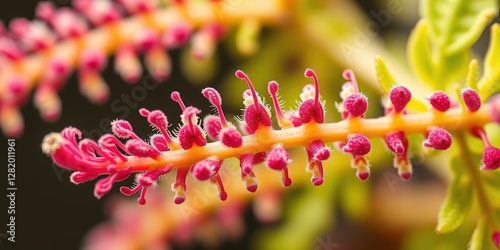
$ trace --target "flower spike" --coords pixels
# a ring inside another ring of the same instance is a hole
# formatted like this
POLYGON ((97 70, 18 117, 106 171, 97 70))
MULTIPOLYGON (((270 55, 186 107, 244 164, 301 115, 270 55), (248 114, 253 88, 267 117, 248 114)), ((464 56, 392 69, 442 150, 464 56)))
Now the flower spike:
POLYGON ((287 166, 291 161, 289 158, 288 152, 280 145, 276 145, 269 153, 267 157, 267 163, 268 167, 274 170, 278 171, 282 171, 282 184, 286 187, 290 186, 292 183, 292 181, 288 175, 288 170, 287 166))
POLYGON ((444 129, 440 128, 436 128, 431 130, 427 138, 428 139, 423 142, 423 146, 436 149, 437 150, 444 150, 448 149, 451 145, 452 141, 452 138, 449 132, 448 132, 444 129))
MULTIPOLYGON (((410 99, 405 88, 398 86, 393 88, 392 106, 386 107, 386 115, 378 118, 364 118, 366 99, 359 93, 353 73, 347 70, 344 75, 347 80, 343 87, 342 97, 343 103, 339 105, 343 120, 339 122, 328 123, 318 122, 316 114, 324 114, 324 107, 320 100, 318 83, 313 70, 306 70, 306 75, 315 81, 316 87, 307 84, 301 95, 302 105, 307 102, 311 124, 304 124, 299 120, 306 117, 299 113, 299 117, 281 109, 277 94, 279 85, 272 80, 268 86, 278 119, 282 121, 279 131, 272 128, 270 112, 260 99, 247 76, 241 71, 237 71, 236 75, 247 82, 249 89, 244 92, 246 108, 243 129, 249 133, 244 136, 227 121, 223 112, 221 95, 213 88, 206 88, 201 92, 217 110, 217 116, 209 115, 203 120, 204 130, 198 125, 199 108, 185 105, 178 92, 172 92, 171 97, 179 106, 182 112, 182 125, 177 135, 178 142, 173 140, 168 129, 168 119, 162 111, 141 108, 139 112, 157 131, 147 141, 139 138, 128 121, 118 119, 112 122, 113 134, 105 134, 96 141, 81 138, 81 131, 72 127, 65 128, 59 133, 51 133, 44 138, 42 149, 58 165, 74 172, 70 178, 76 184, 92 180, 101 175, 106 175, 96 183, 95 190, 96 197, 100 197, 109 191, 113 183, 121 181, 135 172, 137 185, 133 188, 121 187, 122 194, 129 195, 141 191, 137 202, 144 204, 147 189, 155 184, 160 176, 175 169, 176 176, 171 188, 174 193, 174 203, 179 204, 186 200, 186 178, 190 172, 196 181, 209 181, 217 186, 221 201, 228 198, 220 173, 226 159, 233 157, 240 159, 241 179, 249 192, 256 192, 259 180, 254 172, 254 164, 265 162, 268 167, 281 175, 281 184, 286 187, 292 184, 288 169, 292 159, 287 150, 293 147, 304 147, 308 160, 305 170, 311 173, 311 184, 318 186, 325 182, 323 162, 331 157, 331 150, 325 143, 334 143, 343 152, 352 155, 351 166, 356 169, 356 175, 361 180, 367 180, 371 172, 367 156, 371 149, 370 139, 383 138, 387 147, 394 155, 394 165, 402 179, 407 180, 412 177, 412 167, 409 157, 408 134, 428 134, 423 146, 441 150, 448 149, 452 142, 451 133, 460 128, 469 128, 472 135, 481 139, 485 145, 481 170, 500 169, 500 149, 491 145, 483 128, 485 124, 499 120, 495 112, 498 108, 498 100, 493 99, 473 112, 461 112, 457 106, 447 105, 447 98, 438 93, 429 99, 435 110, 418 113, 406 113, 405 108, 410 99), (214 142, 207 143, 205 131, 214 142)), ((88 60, 86 69, 100 69, 99 61, 88 60)), ((9 92, 24 91, 24 84, 12 84, 9 92)))

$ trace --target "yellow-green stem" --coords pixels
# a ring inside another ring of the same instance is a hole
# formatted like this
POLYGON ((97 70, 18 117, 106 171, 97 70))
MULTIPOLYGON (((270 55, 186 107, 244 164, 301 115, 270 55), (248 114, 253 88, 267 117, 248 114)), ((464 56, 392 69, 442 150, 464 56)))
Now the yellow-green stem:
MULTIPOLYGON (((311 141, 318 140, 326 142, 346 141, 349 134, 363 134, 370 138, 383 138, 386 134, 397 131, 403 131, 407 134, 421 133, 425 135, 430 127, 442 127, 451 132, 465 130, 492 122, 491 111, 491 104, 485 104, 478 111, 471 113, 462 113, 458 107, 443 113, 431 111, 423 113, 407 115, 398 114, 374 118, 355 118, 333 123, 318 124, 314 123, 303 125, 299 127, 280 130, 264 127, 259 128, 254 135, 243 136, 243 146, 239 148, 228 148, 218 141, 210 143, 202 147, 194 147, 188 150, 173 150, 164 152, 156 159, 128 156, 127 162, 116 162, 116 166, 118 170, 130 166, 133 172, 145 171, 159 168, 171 164, 176 168, 187 168, 206 158, 213 156, 223 159, 240 156, 246 153, 268 152, 275 144, 280 144, 287 148, 302 146, 308 146, 311 141)), ((94 171, 103 173, 107 173, 107 162, 100 164, 95 164, 94 171)))
POLYGON ((493 231, 497 231, 497 227, 492 208, 487 196, 483 182, 479 173, 479 166, 474 163, 471 151, 470 150, 465 139, 465 135, 463 131, 457 131, 454 135, 455 141, 459 147, 460 151, 460 155, 462 159, 467 172, 468 172, 470 177, 477 196, 478 201, 482 216, 484 216, 490 224, 493 231))

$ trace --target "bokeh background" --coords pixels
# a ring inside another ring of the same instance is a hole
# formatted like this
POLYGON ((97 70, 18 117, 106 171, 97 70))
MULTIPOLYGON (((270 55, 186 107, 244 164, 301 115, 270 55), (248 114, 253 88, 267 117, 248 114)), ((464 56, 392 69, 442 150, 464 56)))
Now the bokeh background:
MULTIPOLYGON (((372 22, 381 23, 374 14, 386 10, 390 1, 380 0, 336 1, 299 1, 305 10, 293 10, 295 17, 282 25, 264 28, 259 38, 260 49, 255 55, 241 56, 235 51, 233 31, 219 44, 215 57, 206 62, 195 62, 190 57, 187 49, 172 50, 173 74, 167 81, 161 83, 134 107, 128 108, 128 118, 139 136, 146 137, 152 133, 144 118, 138 115, 138 108, 163 109, 173 124, 179 123, 179 107, 169 99, 173 90, 179 91, 187 104, 201 107, 205 115, 211 110, 199 91, 205 86, 214 86, 222 91, 226 113, 240 114, 241 93, 247 86, 232 75, 239 68, 248 73, 260 92, 264 94, 268 80, 277 80, 281 85, 281 94, 287 106, 293 108, 303 85, 308 82, 302 75, 305 68, 311 67, 318 73, 328 113, 327 120, 331 122, 339 119, 333 103, 340 100, 338 92, 342 83, 341 72, 348 67, 373 73, 374 63, 372 53, 385 55, 405 69, 405 40, 418 18, 416 0, 400 0, 402 12, 391 15, 391 20, 376 30, 376 34, 354 54, 358 59, 351 61, 342 52, 346 43, 328 40, 337 36, 354 45, 356 38, 356 28, 363 30, 372 22), (331 50, 341 51, 337 56, 331 50)), ((416 154, 414 158, 414 176, 410 182, 400 182, 392 165, 392 157, 378 141, 369 157, 375 167, 370 182, 359 182, 355 177, 355 171, 350 169, 347 158, 329 160, 325 166, 327 174, 324 187, 312 188, 309 182, 299 184, 281 196, 284 215, 268 225, 258 220, 250 204, 243 212, 246 230, 239 240, 224 240, 208 246, 214 249, 249 249, 266 245, 271 249, 275 246, 287 246, 293 241, 290 235, 300 235, 314 226, 301 228, 297 218, 320 218, 316 236, 308 239, 310 243, 306 249, 331 249, 323 243, 333 242, 336 249, 458 249, 453 247, 466 245, 472 229, 465 227, 450 235, 434 235, 434 227, 439 205, 444 197, 449 176, 442 170, 439 156, 430 160, 416 154), (326 200, 329 206, 321 208, 303 206, 307 197, 326 200), (315 197, 314 192, 323 194, 315 197)), ((63 105, 61 119, 53 123, 44 123, 30 100, 22 109, 26 125, 24 134, 16 140, 16 184, 18 188, 16 199, 16 243, 12 244, 2 237, 5 228, 7 201, 5 197, 6 173, 0 179, 1 194, 0 215, 0 249, 80 249, 87 233, 100 223, 110 218, 106 213, 109 202, 119 194, 117 186, 99 201, 93 195, 93 183, 74 185, 69 180, 69 172, 56 167, 40 150, 40 143, 45 135, 71 125, 85 131, 100 130, 100 123, 115 119, 119 115, 111 109, 111 102, 121 99, 122 94, 130 95, 136 85, 125 84, 114 71, 111 59, 102 75, 110 86, 110 99, 101 106, 93 105, 79 93, 76 76, 72 76, 60 93, 63 105)), ((0 17, 6 24, 14 17, 33 17, 37 0, 0 1, 0 17)), ((370 117, 377 117, 382 111, 376 81, 369 73, 354 72, 360 74, 360 89, 370 97, 370 117)), ((174 244, 173 249, 203 249, 209 247, 200 240, 186 244, 174 244)), ((475 48, 478 54, 483 54, 488 40, 487 31, 475 48)), ((69 0, 59 0, 59 6, 69 6, 69 0)), ((5 152, 7 138, 2 134, 1 141, 5 152)), ((2 162, 6 162, 6 154, 2 153, 2 162)), ((398 74, 408 76, 412 74, 403 72, 398 74)), ((161 187, 168 192, 168 184, 161 187)))

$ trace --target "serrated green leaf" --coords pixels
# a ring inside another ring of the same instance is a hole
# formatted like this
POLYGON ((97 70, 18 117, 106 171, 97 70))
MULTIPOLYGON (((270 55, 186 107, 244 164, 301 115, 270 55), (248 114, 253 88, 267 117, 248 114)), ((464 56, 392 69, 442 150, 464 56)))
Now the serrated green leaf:
POLYGON ((477 0, 473 1, 467 0, 423 0, 421 7, 421 16, 429 20, 429 30, 434 42, 438 45, 445 54, 452 54, 471 47, 478 39, 486 26, 496 14, 498 10, 498 5, 497 0, 477 0))
POLYGON ((472 89, 478 90, 477 89, 478 71, 478 64, 477 60, 473 59, 475 60, 471 60, 468 70, 466 82, 466 86, 472 89))
POLYGON ((408 42, 408 46, 407 50, 409 61, 414 70, 423 82, 429 85, 432 89, 436 89, 437 85, 434 79, 433 64, 430 46, 428 38, 428 25, 426 20, 421 19, 412 31, 409 38, 408 42))
POLYGON ((498 60, 498 55, 500 55, 500 24, 494 24, 491 29, 491 33, 490 44, 484 62, 484 73, 478 85, 479 89, 479 93, 482 99, 485 100, 490 96, 496 92, 500 91, 500 60, 498 60))
POLYGON ((375 60, 376 71, 379 84, 381 89, 383 93, 387 95, 388 94, 395 83, 395 81, 393 77, 389 71, 383 59, 377 56, 375 60))
POLYGON ((447 196, 441 208, 438 218, 438 224, 436 230, 439 233, 448 233, 457 229, 463 222, 467 216, 472 205, 473 193, 467 177, 464 173, 463 167, 461 163, 461 159, 457 156, 452 158, 451 165, 452 171, 454 175, 453 179, 448 188, 447 196))

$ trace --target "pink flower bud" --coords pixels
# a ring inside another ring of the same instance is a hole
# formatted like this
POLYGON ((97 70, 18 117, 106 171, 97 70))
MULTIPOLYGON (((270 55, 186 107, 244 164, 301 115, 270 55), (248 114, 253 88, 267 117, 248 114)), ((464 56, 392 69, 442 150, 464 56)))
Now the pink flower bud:
POLYGON ((423 142, 423 146, 430 148, 433 148, 437 150, 444 150, 448 149, 451 145, 452 141, 452 138, 449 132, 442 128, 436 128, 431 131, 428 136, 427 138, 428 139, 423 142))
POLYGON ((483 165, 480 170, 494 170, 500 167, 500 149, 492 146, 491 145, 487 145, 484 150, 482 159, 483 165))
POLYGON ((168 145, 167 142, 163 136, 164 135, 158 134, 156 134, 150 137, 151 145, 157 150, 162 152, 169 151, 168 145))
POLYGON ((350 135, 347 142, 342 148, 342 149, 345 153, 349 153, 356 156, 361 156, 365 155, 369 153, 371 149, 371 144, 369 140, 365 135, 359 134, 353 134, 355 135, 350 135))
POLYGON ((290 162, 288 152, 282 147, 275 147, 268 153, 267 160, 267 164, 271 169, 276 170, 282 170, 286 168, 290 162))
POLYGON ((140 197, 136 201, 141 205, 145 205, 146 201, 145 196, 148 188, 155 185, 159 177, 170 172, 172 168, 172 165, 168 165, 168 166, 153 170, 148 171, 141 174, 137 174, 135 181, 138 185, 133 188, 129 188, 124 186, 122 186, 119 191, 125 195, 129 196, 141 190, 140 197))
POLYGON ((111 125, 112 125, 111 129, 115 135, 121 138, 129 138, 136 134, 134 133, 131 125, 128 121, 124 120, 116 120, 114 121, 113 121, 111 125))
POLYGON ((191 168, 191 172, 195 178, 201 181, 207 180, 213 177, 217 174, 219 170, 221 165, 221 161, 220 161, 215 157, 213 158, 208 158, 197 163, 191 168))
POLYGON ((174 48, 180 46, 184 44, 188 41, 190 36, 192 32, 192 28, 190 24, 188 23, 178 22, 171 27, 167 29, 161 39, 164 46, 168 48, 174 48))
POLYGON ((156 159, 162 154, 148 144, 141 140, 135 139, 131 139, 127 141, 125 145, 127 152, 134 156, 146 158, 147 157, 151 158, 156 159))
POLYGON ((224 129, 223 128, 220 134, 220 139, 223 144, 228 147, 233 148, 238 148, 242 146, 243 144, 242 136, 240 132, 238 131, 233 127, 228 127, 224 129))
POLYGON ((493 120, 495 122, 498 124, 500 124, 500 94, 497 94, 490 98, 489 102, 491 105, 491 113, 490 113, 493 120))
POLYGON ((400 132, 394 132, 386 135, 385 140, 385 142, 387 146, 390 150, 396 154, 400 155, 407 151, 408 147, 408 142, 403 131, 398 131, 400 132))
POLYGON ((366 181, 369 177, 370 176, 370 172, 359 172, 358 174, 357 172, 357 177, 362 181, 366 181))
POLYGON ((466 88, 462 90, 462 96, 463 100, 469 111, 474 112, 478 110, 481 106, 481 99, 477 92, 475 90, 468 88, 466 88))
POLYGON ((331 149, 330 148, 325 146, 324 142, 320 140, 317 140, 310 143, 309 147, 313 155, 313 160, 317 160, 322 161, 326 160, 330 157, 331 151, 331 149))
POLYGON ((428 99, 429 99, 430 103, 433 107, 435 109, 439 111, 443 112, 447 111, 450 107, 451 106, 451 102, 449 96, 445 93, 441 91, 436 91, 438 92, 434 92, 428 99))
POLYGON ((96 173, 81 172, 78 171, 74 172, 73 172, 70 177, 71 182, 75 184, 80 184, 85 182, 90 181, 96 178, 96 177, 100 175, 96 173))
POLYGON ((180 204, 184 202, 186 198, 186 180, 189 170, 185 168, 177 168, 176 179, 174 183, 172 184, 172 188, 170 189, 175 192, 174 201, 175 204, 180 204))
POLYGON ((101 51, 95 50, 87 50, 82 53, 82 56, 80 60, 80 67, 85 70, 95 71, 99 71, 105 67, 107 58, 105 54, 101 51))
POLYGON ((5 36, 0 36, 0 53, 2 54, 9 59, 14 61, 23 58, 25 55, 25 53, 16 42, 13 41, 12 38, 5 36))
POLYGON ((35 16, 40 19, 48 22, 53 18, 55 11, 55 7, 52 2, 48 1, 44 1, 39 3, 38 4, 35 11, 35 16))
POLYGON ((499 231, 495 231, 492 235, 492 239, 494 243, 497 248, 500 248, 500 233, 499 231))
POLYGON ((222 126, 220 120, 217 116, 211 115, 209 115, 205 117, 203 121, 203 125, 207 133, 207 135, 211 140, 215 141, 219 139, 219 135, 222 129, 222 126))
POLYGON ((155 30, 149 29, 145 30, 143 30, 136 38, 136 42, 139 48, 144 51, 149 51, 154 47, 159 45, 159 36, 158 34, 155 30))
POLYGON ((393 88, 392 88, 389 94, 389 97, 392 104, 396 112, 400 112, 404 109, 411 99, 411 93, 406 87, 402 86, 397 86, 393 88))
POLYGON ((363 116, 367 110, 368 106, 368 102, 366 97, 363 95, 358 93, 354 93, 346 98, 344 101, 344 106, 351 116, 354 117, 363 116))

